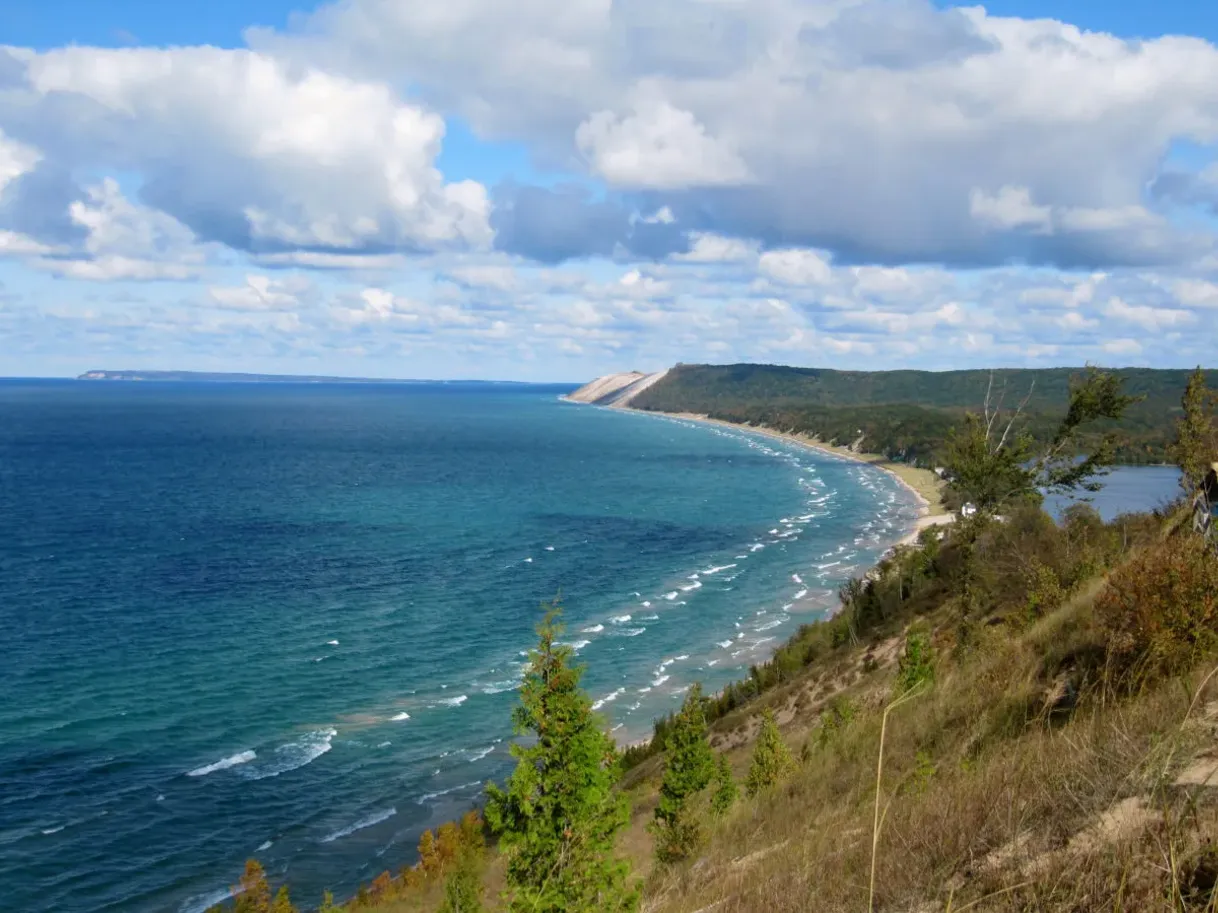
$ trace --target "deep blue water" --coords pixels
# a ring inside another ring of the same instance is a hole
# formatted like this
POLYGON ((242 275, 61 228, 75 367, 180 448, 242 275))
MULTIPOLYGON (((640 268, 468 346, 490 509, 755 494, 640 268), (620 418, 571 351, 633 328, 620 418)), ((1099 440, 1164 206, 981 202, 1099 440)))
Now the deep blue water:
POLYGON ((585 684, 621 740, 641 736, 694 679, 715 690, 829 605, 838 582, 868 565, 910 525, 915 510, 903 488, 874 468, 710 426, 562 403, 555 388, 303 385, 267 386, 0 381, 0 619, 8 641, 0 671, 0 879, 8 908, 23 911, 191 911, 217 900, 252 855, 311 906, 328 886, 340 896, 384 870, 412 861, 418 834, 473 804, 486 780, 506 774, 515 683, 543 601, 562 591, 571 641, 587 666, 585 684))

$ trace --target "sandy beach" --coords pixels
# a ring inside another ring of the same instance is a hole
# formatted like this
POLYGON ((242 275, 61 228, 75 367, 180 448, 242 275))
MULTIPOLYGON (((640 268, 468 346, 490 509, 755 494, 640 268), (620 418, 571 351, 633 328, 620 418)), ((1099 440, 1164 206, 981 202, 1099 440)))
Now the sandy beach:
MULTIPOLYGON (((881 455, 856 452, 848 448, 825 443, 814 437, 778 431, 768 428, 724 421, 699 414, 651 412, 653 414, 716 425, 757 434, 795 444, 843 458, 870 464, 889 473, 914 496, 919 506, 920 515, 915 529, 897 544, 907 544, 915 541, 919 532, 927 526, 940 525, 951 522, 954 516, 945 510, 941 497, 943 481, 932 471, 889 460, 881 455)), ((645 412, 650 410, 631 410, 645 412)))

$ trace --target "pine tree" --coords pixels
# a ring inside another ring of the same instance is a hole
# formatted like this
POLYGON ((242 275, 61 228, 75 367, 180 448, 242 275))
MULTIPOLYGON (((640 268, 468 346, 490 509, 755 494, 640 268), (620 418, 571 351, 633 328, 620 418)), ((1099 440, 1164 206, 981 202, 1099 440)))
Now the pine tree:
POLYGON ((629 864, 613 859, 615 836, 628 824, 629 812, 625 797, 615 790, 619 772, 614 746, 591 709, 590 700, 578 686, 583 670, 571 665, 572 650, 556 641, 562 630, 557 606, 551 607, 538 629, 539 645, 530 655, 530 664, 521 689, 521 702, 512 715, 517 733, 536 736, 535 744, 511 746, 519 763, 504 789, 489 784, 486 817, 507 855, 508 910, 536 913, 581 913, 634 910, 638 901, 637 892, 628 888, 629 864))
POLYGON ((700 684, 693 684, 680 711, 673 719, 668 729, 665 742, 667 754, 659 801, 655 814, 656 852, 661 861, 670 862, 686 857, 694 848, 701 837, 697 822, 689 816, 688 800, 708 786, 714 772, 714 760, 707 737, 704 700, 700 684))
POLYGON ((746 792, 751 797, 777 784, 785 773, 793 766, 793 759, 778 730, 772 710, 768 708, 764 711, 762 724, 756 743, 746 783, 746 792))
POLYGON ((728 761, 726 755, 720 754, 717 763, 715 777, 715 788, 712 796, 711 805, 712 813, 717 817, 721 817, 727 813, 738 798, 739 791, 728 761))
POLYGON ((1218 425, 1214 414, 1218 399, 1218 395, 1207 387, 1204 372, 1199 366, 1190 376, 1182 401, 1183 413, 1177 424, 1177 435, 1170 454, 1182 471, 1180 483, 1189 497, 1195 493, 1209 471, 1211 463, 1218 459, 1218 425))

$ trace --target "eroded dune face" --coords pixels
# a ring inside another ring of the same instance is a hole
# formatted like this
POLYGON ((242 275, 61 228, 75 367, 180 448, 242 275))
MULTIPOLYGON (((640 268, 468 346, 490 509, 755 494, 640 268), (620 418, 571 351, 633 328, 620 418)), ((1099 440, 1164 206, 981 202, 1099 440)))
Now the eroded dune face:
POLYGON ((635 371, 611 374, 600 377, 569 394, 568 399, 577 402, 605 405, 627 406, 633 398, 665 376, 667 369, 650 374, 635 371))

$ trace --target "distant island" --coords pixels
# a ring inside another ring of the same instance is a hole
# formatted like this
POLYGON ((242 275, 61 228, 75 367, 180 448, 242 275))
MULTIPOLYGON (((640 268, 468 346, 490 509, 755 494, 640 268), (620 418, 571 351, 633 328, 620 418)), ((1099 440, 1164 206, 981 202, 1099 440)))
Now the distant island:
POLYGON ((410 384, 491 385, 525 385, 524 382, 464 379, 456 380, 396 379, 307 375, 286 375, 242 373, 179 371, 136 370, 90 370, 78 376, 76 380, 99 381, 208 382, 217 383, 283 383, 410 384))

